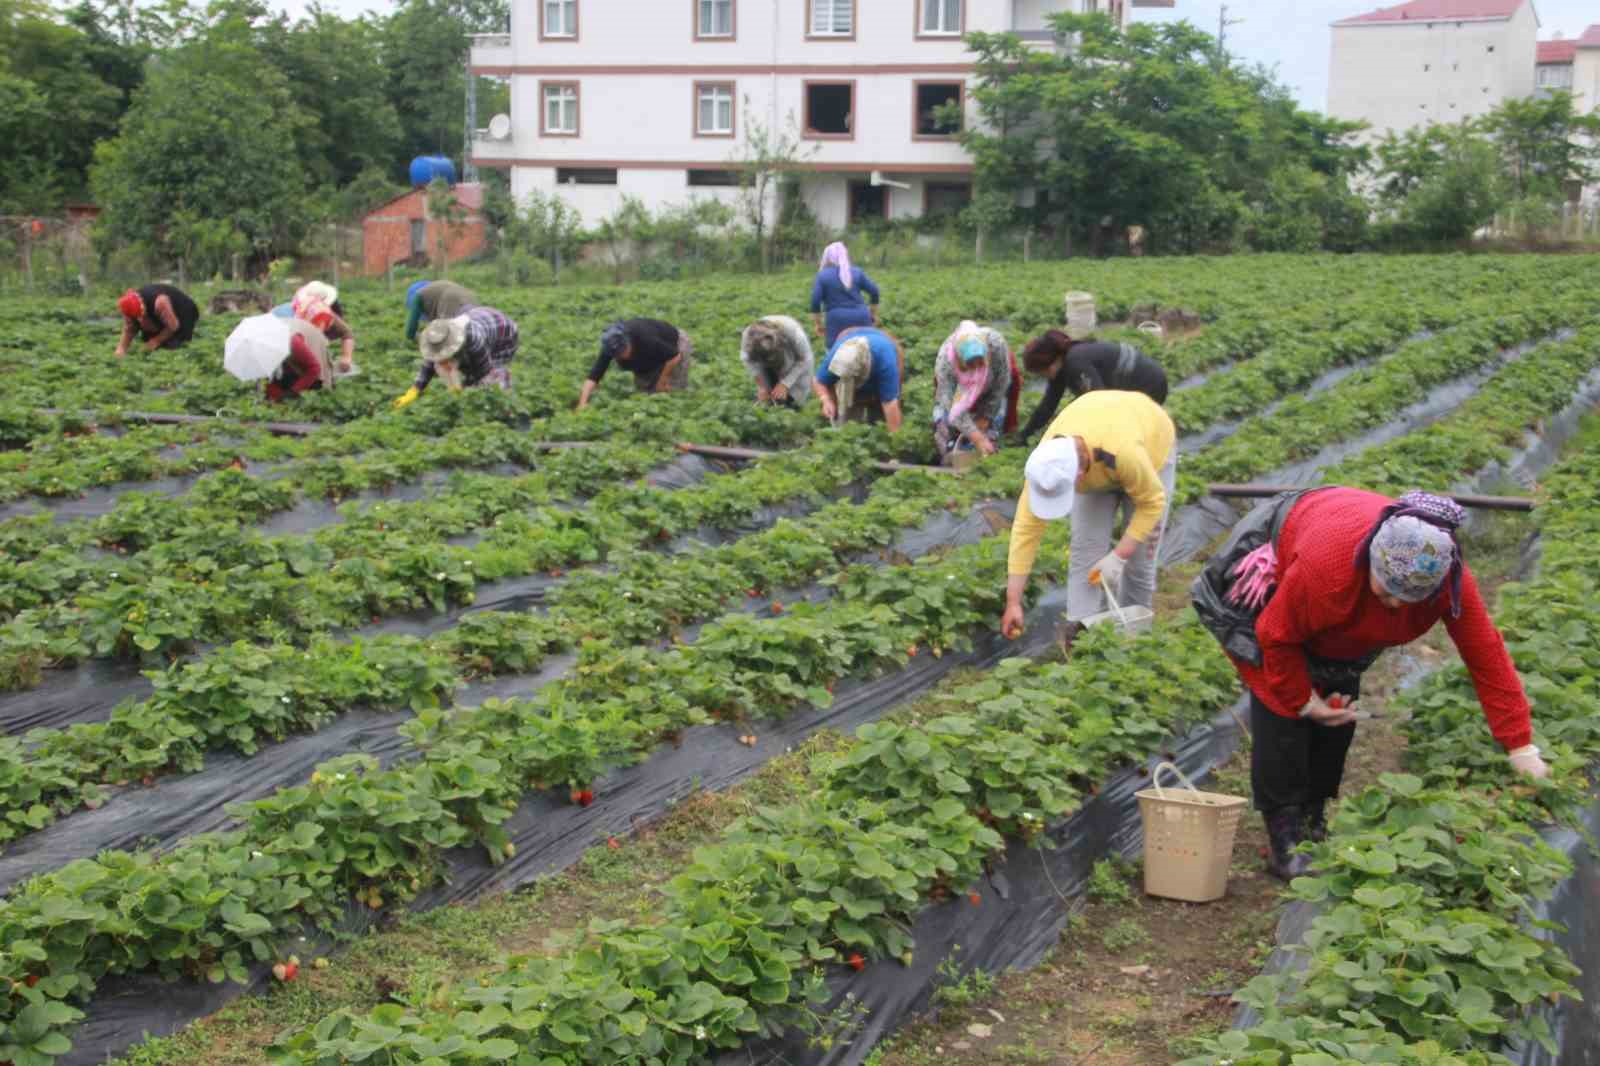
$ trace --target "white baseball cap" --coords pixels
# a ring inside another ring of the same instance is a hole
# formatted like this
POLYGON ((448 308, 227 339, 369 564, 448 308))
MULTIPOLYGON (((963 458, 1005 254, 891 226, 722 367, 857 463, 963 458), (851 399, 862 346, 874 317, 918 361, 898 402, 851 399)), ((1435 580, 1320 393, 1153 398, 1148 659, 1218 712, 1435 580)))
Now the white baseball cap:
POLYGON ((1075 438, 1064 436, 1045 440, 1032 452, 1025 465, 1025 479, 1029 494, 1029 506, 1033 514, 1042 520, 1056 520, 1068 516, 1073 509, 1075 498, 1075 485, 1079 470, 1079 458, 1075 438))

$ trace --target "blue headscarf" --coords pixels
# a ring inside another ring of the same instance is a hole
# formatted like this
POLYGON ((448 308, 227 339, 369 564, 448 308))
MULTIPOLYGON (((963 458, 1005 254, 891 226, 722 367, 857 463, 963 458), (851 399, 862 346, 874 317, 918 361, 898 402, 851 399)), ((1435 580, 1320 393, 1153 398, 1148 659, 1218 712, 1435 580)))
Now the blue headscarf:
POLYGON ((416 299, 421 290, 431 283, 429 280, 420 280, 413 283, 408 287, 406 295, 406 306, 409 308, 416 299))

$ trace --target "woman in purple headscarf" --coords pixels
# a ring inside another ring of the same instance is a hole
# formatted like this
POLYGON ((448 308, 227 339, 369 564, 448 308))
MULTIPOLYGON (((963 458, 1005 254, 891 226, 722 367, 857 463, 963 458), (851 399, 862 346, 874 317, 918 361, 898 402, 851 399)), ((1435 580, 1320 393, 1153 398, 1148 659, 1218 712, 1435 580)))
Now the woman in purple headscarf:
POLYGON ((878 325, 877 306, 880 301, 880 290, 862 269, 852 267, 846 246, 841 242, 834 242, 825 249, 814 281, 811 304, 816 334, 824 339, 825 346, 831 349, 840 333, 852 327, 878 325))
POLYGON ((1513 663, 1479 593, 1454 532, 1465 514, 1453 500, 1419 491, 1396 499, 1353 488, 1327 487, 1284 498, 1276 535, 1231 567, 1228 599, 1253 611, 1258 653, 1251 662, 1229 647, 1230 656, 1251 693, 1252 791, 1269 830, 1269 871, 1286 880, 1306 872, 1307 858, 1292 851, 1304 839, 1321 839, 1325 832, 1324 804, 1337 795, 1354 730, 1361 675, 1384 649, 1411 643, 1442 620, 1474 682, 1490 731, 1516 769, 1537 778, 1550 773, 1533 742, 1529 703, 1513 663))

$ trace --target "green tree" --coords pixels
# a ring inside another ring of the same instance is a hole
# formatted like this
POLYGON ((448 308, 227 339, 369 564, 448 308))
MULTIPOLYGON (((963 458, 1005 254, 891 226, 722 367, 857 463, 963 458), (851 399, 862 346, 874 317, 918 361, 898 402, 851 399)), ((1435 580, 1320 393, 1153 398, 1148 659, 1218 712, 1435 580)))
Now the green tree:
POLYGON ((1490 222, 1508 200, 1508 187, 1497 148, 1467 125, 1437 127, 1429 142, 1437 158, 1411 182, 1405 196, 1396 203, 1383 228, 1389 240, 1409 245, 1465 241, 1490 222))
POLYGON ((402 133, 400 146, 406 156, 427 153, 457 155, 463 143, 465 112, 465 66, 471 33, 502 31, 508 24, 508 7, 504 0, 403 0, 383 26, 386 93, 398 116, 402 133))
POLYGON ((1553 200, 1565 199, 1570 186, 1587 184, 1600 175, 1600 113, 1579 114, 1570 92, 1556 92, 1543 99, 1534 97, 1507 100, 1481 120, 1481 128, 1501 151, 1507 176, 1518 198, 1537 197, 1553 200))
POLYGON ((233 14, 162 58, 124 117, 117 136, 97 146, 90 182, 102 209, 101 230, 112 238, 176 257, 187 247, 173 226, 176 216, 198 221, 226 220, 261 254, 288 248, 303 230, 307 184, 295 148, 304 116, 295 104, 282 73, 255 48, 250 22, 243 14, 233 14))
POLYGON ((740 212, 753 229, 763 272, 771 268, 777 227, 773 215, 781 212, 780 195, 786 178, 817 153, 821 146, 805 142, 794 114, 790 112, 781 126, 773 127, 762 121, 746 96, 744 100, 744 133, 739 147, 730 159, 739 176, 741 192, 740 212))

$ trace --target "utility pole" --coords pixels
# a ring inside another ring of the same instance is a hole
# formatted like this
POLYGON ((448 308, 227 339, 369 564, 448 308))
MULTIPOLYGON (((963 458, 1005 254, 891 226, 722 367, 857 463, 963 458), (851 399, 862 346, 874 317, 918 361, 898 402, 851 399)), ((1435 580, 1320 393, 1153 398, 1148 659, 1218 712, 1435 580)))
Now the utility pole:
POLYGON ((1216 64, 1219 69, 1225 65, 1227 56, 1226 49, 1226 40, 1228 27, 1242 23, 1244 19, 1228 19, 1228 5, 1225 3, 1220 6, 1219 15, 1219 26, 1217 38, 1217 47, 1216 64))

